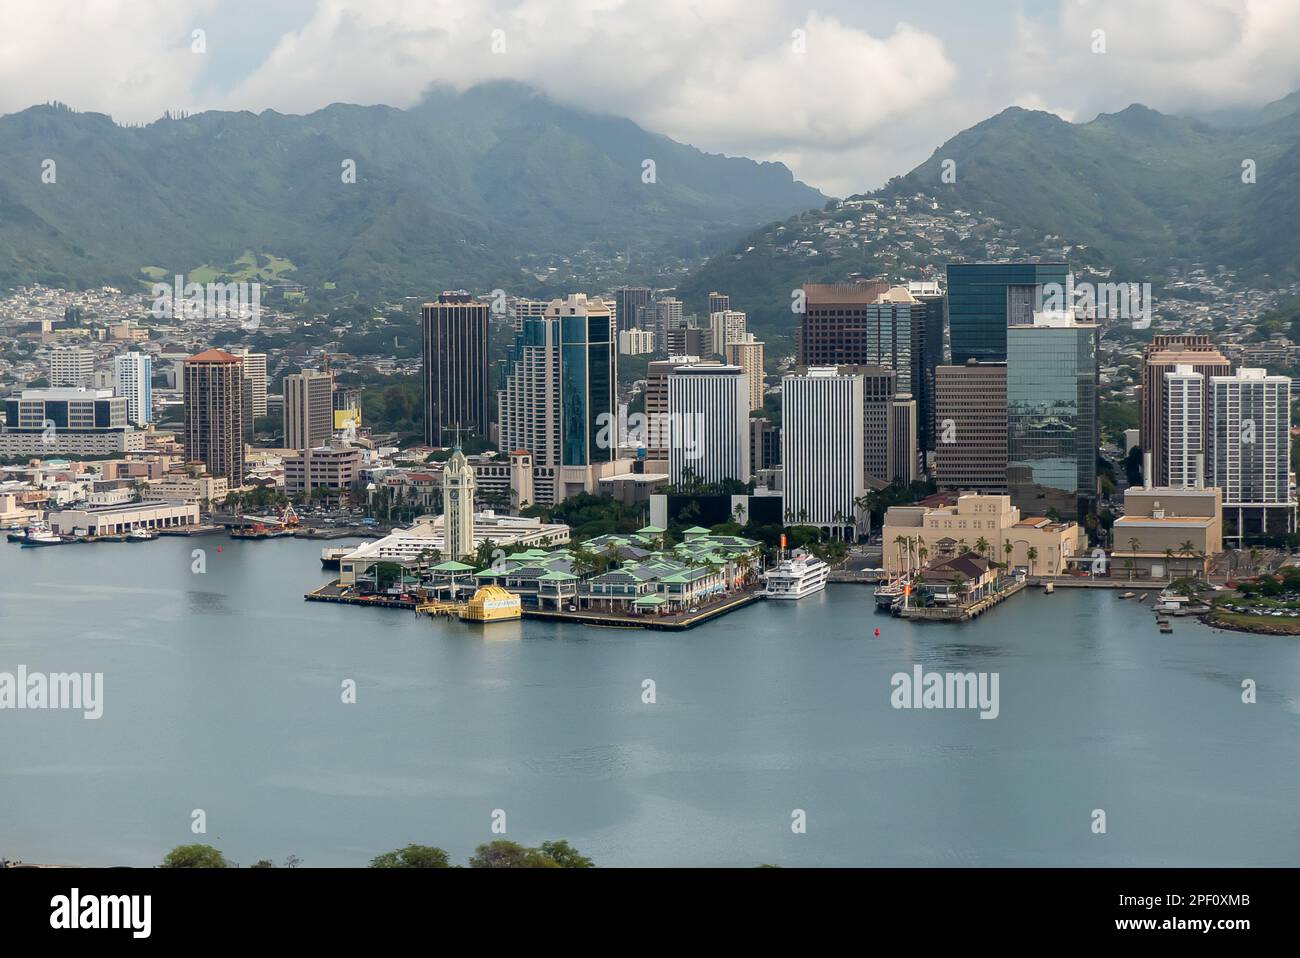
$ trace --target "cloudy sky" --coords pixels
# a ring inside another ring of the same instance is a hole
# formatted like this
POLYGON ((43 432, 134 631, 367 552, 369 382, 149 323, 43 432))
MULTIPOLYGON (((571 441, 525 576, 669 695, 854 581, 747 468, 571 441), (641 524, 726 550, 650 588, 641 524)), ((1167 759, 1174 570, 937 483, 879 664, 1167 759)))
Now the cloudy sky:
POLYGON ((1265 103, 1300 88, 1300 0, 825 0, 813 6, 797 0, 5 0, 0 7, 0 113, 55 99, 126 122, 153 121, 165 110, 239 109, 308 112, 336 101, 410 106, 432 82, 464 86, 501 77, 527 81, 566 103, 619 115, 706 150, 783 161, 803 180, 837 196, 868 189, 922 161, 949 136, 1010 105, 1044 109, 1080 123, 1138 101, 1167 112, 1265 103), (195 53, 194 30, 202 30, 205 50, 195 53))

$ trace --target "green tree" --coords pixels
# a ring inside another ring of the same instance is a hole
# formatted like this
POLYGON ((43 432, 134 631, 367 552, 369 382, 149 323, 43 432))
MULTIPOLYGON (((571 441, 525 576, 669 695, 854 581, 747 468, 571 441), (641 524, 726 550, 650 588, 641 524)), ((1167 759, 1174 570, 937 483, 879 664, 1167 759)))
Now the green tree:
POLYGON ((469 860, 469 867, 474 868, 556 868, 560 865, 539 849, 526 847, 512 841, 504 840, 497 840, 490 843, 479 845, 469 860))
POLYGON ((449 856, 443 849, 428 845, 410 844, 403 848, 383 853, 373 858, 370 864, 370 868, 451 868, 449 856))
POLYGON ((593 860, 582 855, 565 840, 543 842, 539 848, 541 852, 562 868, 590 868, 595 866, 593 860))
POLYGON ((204 844, 190 844, 174 847, 163 859, 160 868, 228 868, 229 864, 222 853, 214 847, 204 844))

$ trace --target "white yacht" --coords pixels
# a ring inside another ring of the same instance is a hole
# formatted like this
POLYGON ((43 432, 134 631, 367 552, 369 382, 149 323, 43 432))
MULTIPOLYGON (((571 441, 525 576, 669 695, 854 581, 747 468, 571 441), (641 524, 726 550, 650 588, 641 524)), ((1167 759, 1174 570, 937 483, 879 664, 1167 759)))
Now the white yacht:
POLYGON ((24 548, 61 545, 65 543, 63 538, 53 532, 45 522, 37 522, 28 526, 27 533, 21 544, 24 548))
POLYGON ((823 590, 825 586, 829 569, 827 564, 813 555, 799 550, 764 573, 766 585, 764 595, 770 599, 799 599, 823 590))

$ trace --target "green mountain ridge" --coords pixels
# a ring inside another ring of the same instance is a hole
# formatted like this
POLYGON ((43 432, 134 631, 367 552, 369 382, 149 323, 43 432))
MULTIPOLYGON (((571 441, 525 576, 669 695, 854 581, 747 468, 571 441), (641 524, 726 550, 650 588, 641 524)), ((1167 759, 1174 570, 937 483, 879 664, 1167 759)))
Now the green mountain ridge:
POLYGON ((910 227, 882 242, 869 238, 856 246, 827 241, 827 228, 845 216, 836 202, 763 227, 706 263, 683 283, 678 294, 689 303, 715 289, 730 293, 735 307, 751 311, 751 326, 778 342, 791 336, 796 317, 789 310, 790 291, 805 282, 845 281, 854 277, 920 278, 925 267, 941 271, 948 261, 1065 256, 1075 266, 1109 270, 1113 281, 1162 283, 1174 272, 1199 264, 1236 269, 1239 279, 1267 287, 1300 279, 1299 241, 1290 226, 1300 214, 1300 92, 1255 110, 1226 111, 1206 117, 1169 116, 1139 104, 1076 125, 1049 113, 1012 107, 954 136, 914 169, 877 190, 844 200, 909 204, 900 221, 915 223, 917 206, 938 205, 926 218, 928 239, 910 227), (1254 159, 1257 183, 1242 182, 1242 160, 1254 159), (944 163, 955 162, 955 182, 944 183, 944 163), (790 255, 798 242, 819 254, 790 255), (970 213, 982 224, 971 233, 970 213))
POLYGON ((0 119, 0 285, 34 282, 73 287, 141 282, 144 265, 182 274, 203 263, 231 264, 249 249, 291 260, 301 283, 332 281, 363 293, 421 293, 454 285, 532 294, 552 281, 586 285, 655 277, 667 262, 683 272, 760 223, 824 201, 823 194, 795 180, 784 165, 708 154, 644 130, 630 121, 567 108, 520 84, 494 82, 459 94, 435 87, 412 109, 334 104, 309 115, 212 111, 137 127, 118 126, 107 116, 42 105, 0 119), (641 182, 644 159, 655 161, 656 183, 641 182), (55 160, 55 183, 41 182, 42 162, 55 160), (356 163, 356 184, 342 182, 344 160, 356 163))

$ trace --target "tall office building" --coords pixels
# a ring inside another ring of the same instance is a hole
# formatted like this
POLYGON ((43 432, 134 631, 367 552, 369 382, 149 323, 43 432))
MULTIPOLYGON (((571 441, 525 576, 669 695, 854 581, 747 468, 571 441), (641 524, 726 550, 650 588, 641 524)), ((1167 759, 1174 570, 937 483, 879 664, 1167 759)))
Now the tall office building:
POLYGON ((834 368, 814 367, 801 374, 782 378, 782 426, 783 512, 786 523, 814 525, 839 538, 851 540, 857 535, 857 502, 865 493, 863 462, 863 376, 854 374, 846 375, 834 368))
POLYGON ((862 380, 863 412, 861 419, 863 426, 863 454, 864 480, 873 485, 883 486, 892 480, 891 468, 896 458, 892 455, 894 398, 897 394, 895 370, 880 366, 839 366, 840 375, 858 375, 862 380))
POLYGON ((912 392, 918 407, 918 443, 923 451, 932 451, 935 447, 935 369, 944 363, 944 330, 946 298, 934 282, 914 282, 909 284, 908 290, 920 304, 921 309, 913 313, 911 354, 912 362, 912 392))
POLYGON ((303 450, 326 445, 332 437, 334 420, 333 397, 334 378, 332 374, 315 370, 305 370, 301 373, 287 375, 284 379, 284 440, 286 448, 303 450))
POLYGON ((739 366, 745 371, 749 385, 749 407, 751 411, 763 408, 765 379, 764 366, 765 343, 754 338, 753 334, 747 334, 743 340, 730 343, 726 346, 725 359, 728 364, 739 366))
POLYGON ((909 394, 897 394, 892 398, 888 426, 890 433, 888 445, 889 463, 889 475, 892 480, 910 483, 919 478, 918 422, 917 403, 909 394))
POLYGON ((253 416, 259 418, 267 416, 268 375, 267 354, 253 352, 246 347, 241 347, 230 350, 232 354, 238 356, 242 362, 245 376, 250 385, 251 395, 251 408, 253 416))
POLYGON ((670 481, 677 485, 692 477, 699 481, 711 483, 729 479, 747 482, 751 479, 748 384, 744 370, 738 366, 709 363, 676 367, 668 377, 670 436, 668 457, 670 481))
POLYGON ((93 350, 76 347, 57 347, 51 352, 49 381, 51 388, 89 388, 93 387, 95 358, 93 350))
POLYGON ((422 306, 424 395, 424 437, 427 444, 439 447, 448 445, 454 431, 456 436, 471 435, 487 437, 489 433, 489 409, 488 336, 490 304, 475 301, 466 291, 442 292, 436 301, 422 306))
POLYGON ((1097 325, 1078 321, 1069 313, 1036 314, 1032 325, 1013 325, 1006 330, 1007 352, 1008 486, 1014 503, 1028 516, 1042 516, 1052 509, 1064 519, 1079 519, 1092 510, 1097 494, 1097 459, 1099 443, 1097 396, 1097 325))
POLYGON ((222 350, 211 349, 187 358, 183 365, 184 435, 187 460, 205 463, 209 475, 226 478, 230 489, 242 486, 245 472, 245 393, 247 388, 240 358, 222 350))
POLYGON ((781 463, 780 430, 771 420, 764 417, 754 417, 749 420, 750 432, 751 470, 756 476, 761 472, 773 469, 781 463))
POLYGON ((710 314, 710 327, 712 335, 712 352, 719 355, 725 355, 727 345, 743 341, 746 335, 746 324, 747 318, 744 312, 732 310, 723 310, 710 314))
MULTIPOLYGON (((1141 375, 1140 410, 1141 447, 1151 458, 1152 476, 1143 478, 1158 486, 1171 486, 1166 466, 1163 427, 1165 419, 1163 382, 1165 374, 1181 366, 1189 366, 1192 371, 1201 375, 1205 390, 1202 401, 1202 409, 1209 409, 1209 382, 1211 377, 1232 375, 1231 364, 1206 335, 1156 335, 1143 352, 1141 375)), ((1208 420, 1202 446, 1208 448, 1208 420)))
POLYGON ((805 308, 799 334, 799 363, 803 366, 877 365, 895 370, 897 392, 912 393, 912 326, 915 313, 918 318, 923 306, 902 287, 891 288, 881 280, 849 284, 807 284, 803 287, 805 308))
POLYGON ((645 435, 644 439, 648 460, 667 460, 670 441, 669 416, 669 377, 675 368, 702 362, 698 355, 675 355, 665 360, 653 360, 647 364, 647 376, 644 397, 645 435))
POLYGON ((669 356, 680 355, 712 355, 714 339, 712 329, 683 325, 665 329, 662 347, 669 356))
POLYGON ((1263 369, 1241 368, 1232 376, 1210 376, 1210 437, 1211 447, 1209 485, 1222 489, 1225 519, 1231 530, 1229 536, 1240 541, 1244 536, 1295 532, 1295 503, 1290 497, 1289 480, 1290 454, 1290 377, 1270 375, 1263 369))
POLYGON ((650 321, 656 335, 656 345, 658 349, 667 351, 667 342, 668 330, 684 326, 685 321, 682 301, 674 297, 664 297, 646 308, 645 315, 653 317, 650 321))
POLYGON ((972 359, 962 366, 938 366, 935 371, 935 419, 934 480, 940 489, 967 490, 984 493, 1005 493, 1007 489, 1007 369, 1006 363, 980 363, 972 359))
POLYGON ((947 322, 950 339, 952 365, 962 366, 971 358, 984 362, 999 362, 1008 360, 1007 328, 1015 326, 1033 325, 1034 311, 1043 309, 1043 287, 1047 284, 1059 284, 1062 290, 1073 287, 1069 269, 1064 263, 952 263, 947 266, 947 322))
POLYGON ((128 416, 130 423, 137 426, 143 426, 152 420, 152 358, 146 354, 135 352, 129 352, 114 357, 115 385, 115 394, 127 400, 128 416))
POLYGON ((708 312, 711 316, 715 313, 729 311, 730 309, 730 298, 728 294, 711 291, 708 295, 708 312))
POLYGON ((1162 384, 1163 436, 1162 461, 1168 481, 1161 486, 1184 488, 1201 487, 1205 474, 1204 448, 1205 428, 1205 377, 1188 365, 1179 365, 1164 375, 1162 384))
POLYGON ((601 299, 573 293, 566 298, 551 301, 544 316, 527 318, 503 365, 502 385, 497 394, 501 449, 531 453, 536 467, 546 470, 536 483, 536 502, 548 504, 581 492, 595 492, 600 477, 610 473, 617 458, 617 351, 612 308, 601 299), (555 481, 549 487, 540 480, 549 477, 555 481))
POLYGON ((615 314, 618 332, 638 327, 638 317, 641 311, 650 305, 652 292, 648 286, 621 286, 614 291, 615 314))
POLYGON ((474 508, 476 485, 475 473, 458 445, 443 470, 443 505, 444 559, 458 560, 475 554, 474 529, 474 508))

